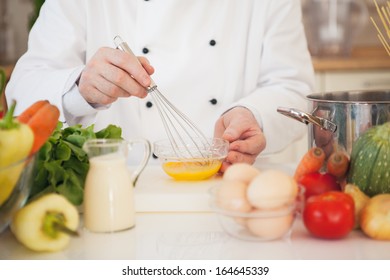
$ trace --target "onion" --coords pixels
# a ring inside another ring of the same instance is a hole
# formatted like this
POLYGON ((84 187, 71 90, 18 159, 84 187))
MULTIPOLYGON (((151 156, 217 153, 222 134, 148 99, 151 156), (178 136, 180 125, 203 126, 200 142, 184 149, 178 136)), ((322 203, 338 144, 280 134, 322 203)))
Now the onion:
POLYGON ((359 187, 353 184, 347 184, 344 189, 344 192, 352 196, 353 199, 355 204, 355 227, 353 228, 357 229, 360 227, 361 215, 363 209, 365 205, 366 205, 370 198, 364 193, 359 189, 359 187))
POLYGON ((379 194, 369 199, 369 200, 362 210, 361 215, 360 227, 365 234, 370 237, 374 239, 383 240, 390 240, 390 194, 379 194))

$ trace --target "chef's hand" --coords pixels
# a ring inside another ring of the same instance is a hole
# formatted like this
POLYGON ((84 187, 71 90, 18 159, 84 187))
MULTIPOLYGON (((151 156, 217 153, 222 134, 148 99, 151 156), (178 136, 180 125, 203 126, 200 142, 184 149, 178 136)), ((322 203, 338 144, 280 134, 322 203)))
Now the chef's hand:
POLYGON ((87 64, 81 74, 78 84, 79 91, 86 101, 92 104, 107 105, 112 103, 121 97, 126 97, 135 96, 143 99, 147 94, 146 88, 150 85, 151 81, 150 76, 154 72, 154 68, 150 65, 147 59, 139 56, 138 60, 121 50, 103 47, 99 49, 87 64))
POLYGON ((230 142, 228 155, 222 165, 220 172, 224 172, 231 164, 241 162, 252 164, 255 162, 256 158, 264 149, 266 145, 266 141, 263 133, 258 123, 252 113, 247 109, 243 107, 235 107, 224 114, 218 119, 215 125, 214 137, 218 138, 222 138, 230 142))

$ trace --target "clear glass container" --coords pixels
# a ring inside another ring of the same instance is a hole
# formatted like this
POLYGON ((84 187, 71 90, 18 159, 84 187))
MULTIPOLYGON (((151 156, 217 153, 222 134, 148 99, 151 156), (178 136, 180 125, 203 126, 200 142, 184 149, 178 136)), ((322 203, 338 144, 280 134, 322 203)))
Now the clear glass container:
POLYGON ((312 55, 317 56, 348 56, 351 52, 357 36, 363 29, 367 23, 369 18, 368 10, 366 2, 362 0, 306 0, 303 4, 304 21, 309 48, 312 55))
POLYGON ((32 155, 21 160, 5 165, 0 163, 0 234, 7 228, 11 221, 13 216, 20 208, 24 206, 30 194, 34 181, 35 156, 32 155))

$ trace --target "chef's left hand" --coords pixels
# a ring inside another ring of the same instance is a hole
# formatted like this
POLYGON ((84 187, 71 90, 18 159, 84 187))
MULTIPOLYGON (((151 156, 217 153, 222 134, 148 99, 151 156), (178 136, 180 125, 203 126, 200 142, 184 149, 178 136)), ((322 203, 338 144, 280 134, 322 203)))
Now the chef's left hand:
POLYGON ((226 139, 230 143, 228 155, 222 165, 220 172, 224 172, 231 164, 242 162, 253 164, 260 152, 264 150, 266 143, 265 137, 259 125, 251 111, 243 107, 235 107, 223 114, 217 121, 215 125, 214 136, 216 138, 221 138, 226 139))

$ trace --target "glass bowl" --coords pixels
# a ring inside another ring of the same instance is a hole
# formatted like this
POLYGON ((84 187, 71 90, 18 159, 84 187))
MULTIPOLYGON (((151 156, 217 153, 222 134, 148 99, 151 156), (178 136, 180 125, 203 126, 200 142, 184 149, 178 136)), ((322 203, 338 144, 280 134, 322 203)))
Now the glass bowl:
POLYGON ((33 155, 24 159, 6 166, 0 167, 0 233, 6 229, 10 222, 15 212, 25 205, 34 181, 33 171, 35 163, 35 156, 33 155))
POLYGON ((289 197, 279 197, 275 198, 275 202, 280 201, 285 201, 284 204, 274 208, 262 209, 251 207, 249 211, 244 212, 240 206, 243 202, 235 198, 221 197, 218 194, 218 189, 222 186, 218 185, 210 189, 210 204, 211 208, 216 214, 220 224, 224 231, 231 236, 242 240, 251 241, 268 241, 280 239, 288 239, 291 235, 293 223, 299 215, 304 200, 303 189, 299 187, 297 195, 289 197), (233 207, 242 210, 232 210, 233 207))
POLYGON ((205 139, 197 138, 192 138, 181 142, 177 142, 176 146, 169 141, 168 139, 157 141, 153 144, 153 152, 161 160, 163 171, 176 180, 188 180, 192 181, 197 180, 204 180, 210 178, 218 172, 221 166, 223 161, 227 155, 229 147, 229 142, 223 139, 217 138, 209 138, 205 139))

